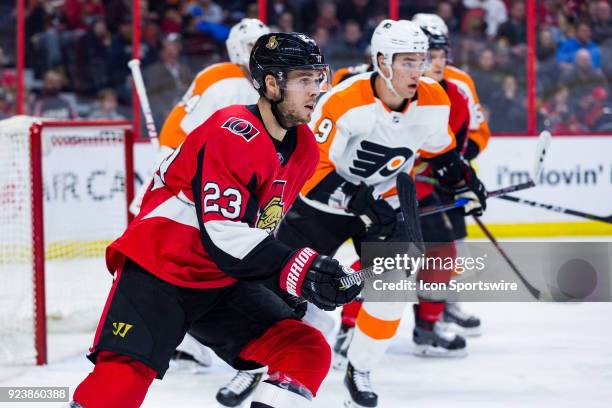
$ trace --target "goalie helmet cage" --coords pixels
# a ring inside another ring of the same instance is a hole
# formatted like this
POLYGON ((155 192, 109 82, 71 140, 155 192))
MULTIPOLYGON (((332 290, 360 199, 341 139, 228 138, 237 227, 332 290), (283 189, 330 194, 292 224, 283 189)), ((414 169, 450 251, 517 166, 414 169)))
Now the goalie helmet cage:
MULTIPOLYGON (((94 258, 102 265, 104 247, 113 239, 120 235, 130 219, 127 207, 134 193, 133 139, 130 122, 124 121, 53 121, 24 117, 16 117, 0 122, 0 141, 6 153, 0 153, 0 204, 0 223, 5 231, 0 231, 0 275, 6 290, 0 290, 0 295, 6 299, 0 303, 0 352, 0 363, 26 363, 35 360, 37 365, 47 364, 47 348, 48 318, 57 327, 61 327, 59 321, 68 315, 81 324, 87 309, 87 331, 92 330, 99 317, 99 310, 92 314, 87 303, 92 291, 96 292, 96 307, 102 308, 107 292, 90 280, 92 275, 111 281, 100 266, 90 267, 82 260, 94 258), (50 283, 48 265, 55 269, 50 283), (53 304, 49 305, 49 288, 55 292, 51 296, 53 304), (81 277, 84 268, 90 275, 81 277), (62 185, 66 178, 71 182, 62 185)), ((70 327, 58 331, 80 331, 70 327)))

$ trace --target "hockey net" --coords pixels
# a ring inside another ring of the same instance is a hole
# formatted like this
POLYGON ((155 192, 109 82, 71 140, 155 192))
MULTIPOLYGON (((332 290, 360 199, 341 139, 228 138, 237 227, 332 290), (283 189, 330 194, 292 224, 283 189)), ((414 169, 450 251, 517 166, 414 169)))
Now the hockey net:
POLYGON ((126 227, 128 218, 127 204, 133 189, 127 187, 126 180, 133 180, 131 125, 127 122, 55 122, 22 116, 0 121, 0 364, 46 363, 46 333, 94 331, 112 281, 104 265, 104 251, 108 243, 120 235, 126 227))

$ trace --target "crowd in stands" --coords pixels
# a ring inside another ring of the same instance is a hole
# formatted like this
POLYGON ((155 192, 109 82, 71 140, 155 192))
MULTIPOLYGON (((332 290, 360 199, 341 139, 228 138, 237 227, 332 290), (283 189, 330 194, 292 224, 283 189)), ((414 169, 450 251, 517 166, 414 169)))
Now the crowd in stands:
MULTIPOLYGON (((26 30, 26 56, 27 114, 68 119, 79 118, 112 119, 130 118, 132 91, 127 62, 132 58, 132 0, 28 0, 27 5, 26 30)), ((612 13, 608 0, 536 0, 536 104, 538 128, 560 133, 612 131, 612 97, 609 86, 612 75, 612 13)), ((525 132, 527 128, 526 60, 528 56, 525 0, 400 0, 400 18, 411 18, 416 12, 432 12, 442 16, 450 30, 453 64, 469 72, 475 81, 483 109, 494 132, 525 132)), ((198 71, 209 64, 226 59, 225 40, 232 25, 244 17, 258 18, 259 12, 256 0, 140 0, 141 30, 140 55, 145 81, 158 129, 171 108, 181 97, 198 71)), ((273 30, 306 32, 318 42, 333 69, 369 61, 368 45, 374 26, 388 15, 388 1, 382 0, 268 0, 267 21, 273 30)), ((0 11, 0 118, 15 114, 15 2, 4 2, 0 11)))

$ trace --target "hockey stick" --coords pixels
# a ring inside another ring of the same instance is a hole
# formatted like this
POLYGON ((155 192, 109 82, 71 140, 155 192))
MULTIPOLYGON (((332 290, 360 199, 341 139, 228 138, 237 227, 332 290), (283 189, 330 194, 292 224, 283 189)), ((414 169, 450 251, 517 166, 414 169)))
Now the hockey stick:
MULTIPOLYGON (((405 241, 409 243, 409 255, 416 258, 422 256, 425 251, 417 207, 418 206, 415 183, 411 176, 405 172, 398 175, 396 182, 399 200, 400 202, 400 212, 397 222, 404 225, 399 228, 405 233, 395 239, 391 238, 390 242, 394 241, 405 241)), ((374 267, 372 266, 350 274, 344 277, 339 280, 343 287, 348 287, 361 282, 378 274, 374 271, 374 267)))
POLYGON ((508 201, 528 205, 532 207, 541 208, 556 212, 575 216, 611 224, 612 222, 612 215, 606 216, 599 216, 592 214, 566 208, 550 204, 542 203, 513 196, 503 195, 498 198, 508 201))
MULTIPOLYGON (((499 197, 505 194, 530 188, 536 186, 536 180, 538 180, 543 169, 543 163, 551 141, 551 134, 547 131, 542 131, 539 136, 534 164, 530 178, 527 182, 499 189, 488 193, 487 197, 499 197)), ((469 201, 463 198, 457 200, 453 203, 449 203, 435 206, 423 207, 420 211, 420 216, 425 216, 461 207, 469 201)), ((438 179, 430 177, 416 175, 417 181, 425 182, 436 185, 439 185, 438 179)))
POLYGON ((473 215, 473 218, 483 232, 494 246, 499 253, 525 286, 535 299, 542 300, 542 295, 540 291, 531 284, 527 280, 519 270, 518 268, 506 253, 501 247, 498 242, 492 234, 488 229, 482 222, 479 217, 473 215))
MULTIPOLYGON (((149 140, 155 151, 159 150, 159 141, 153 117, 140 68, 140 61, 137 59, 132 59, 127 63, 132 75, 133 81, 144 117, 146 126, 147 133, 149 140)), ((140 187, 129 206, 129 210, 133 215, 137 215, 140 210, 140 205, 152 178, 150 176, 140 187)))
MULTIPOLYGON (((455 202, 438 205, 434 205, 421 208, 419 211, 419 216, 423 217, 429 215, 454 209, 460 207, 464 206, 469 200, 465 198, 459 198, 455 202)), ((532 181, 527 182, 514 185, 510 186, 489 192, 488 191, 487 198, 502 196, 510 192, 520 191, 526 189, 534 187, 535 183, 532 181)))
POLYGON ((146 128, 149 139, 154 148, 159 148, 159 141, 151 109, 147 95, 140 67, 140 61, 137 59, 133 59, 128 62, 128 66, 130 69, 132 75, 133 81, 145 120, 146 128))

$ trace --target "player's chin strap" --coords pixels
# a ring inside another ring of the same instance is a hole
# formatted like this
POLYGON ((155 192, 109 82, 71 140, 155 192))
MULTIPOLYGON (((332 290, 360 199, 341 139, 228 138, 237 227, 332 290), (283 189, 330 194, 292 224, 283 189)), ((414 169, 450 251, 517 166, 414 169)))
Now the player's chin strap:
POLYGON ((280 100, 274 101, 266 96, 264 91, 264 97, 270 102, 271 108, 272 113, 277 122, 284 130, 288 130, 290 126, 286 126, 283 120, 279 110, 278 105, 284 101, 284 90, 282 84, 282 79, 278 75, 274 75, 279 84, 280 94, 280 100))
POLYGON ((386 84, 389 90, 396 96, 400 98, 402 98, 397 92, 393 86, 392 83, 393 71, 391 67, 391 64, 386 64, 389 66, 389 70, 390 74, 388 77, 383 74, 382 70, 378 69, 377 70, 379 75, 382 77, 386 84))
POLYGON ((271 108, 272 113, 277 122, 284 130, 288 130, 290 128, 284 124, 279 110, 278 105, 284 101, 284 91, 281 87, 280 93, 281 91, 281 96, 280 100, 274 101, 270 99, 266 96, 266 99, 270 102, 271 108))

